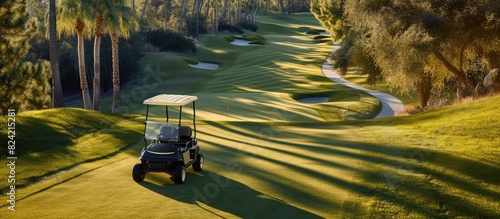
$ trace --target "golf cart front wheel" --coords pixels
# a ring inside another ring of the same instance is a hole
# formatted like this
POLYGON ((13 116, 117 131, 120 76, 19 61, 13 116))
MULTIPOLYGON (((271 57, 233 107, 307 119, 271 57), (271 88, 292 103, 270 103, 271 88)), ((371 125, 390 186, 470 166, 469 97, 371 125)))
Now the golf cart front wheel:
POLYGON ((144 180, 146 173, 146 172, 142 166, 141 164, 135 164, 133 168, 132 174, 134 181, 138 182, 142 182, 144 180))
POLYGON ((193 170, 197 171, 198 172, 202 170, 204 166, 204 156, 202 154, 198 154, 198 158, 197 159, 194 163, 193 166, 193 170))
POLYGON ((184 166, 180 165, 176 166, 178 167, 175 167, 172 177, 175 184, 183 184, 185 181, 186 176, 186 172, 184 166))

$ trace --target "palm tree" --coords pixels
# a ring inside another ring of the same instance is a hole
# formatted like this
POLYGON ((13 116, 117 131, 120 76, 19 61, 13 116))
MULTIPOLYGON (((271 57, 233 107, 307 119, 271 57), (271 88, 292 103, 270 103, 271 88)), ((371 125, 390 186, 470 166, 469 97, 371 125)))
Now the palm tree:
POLYGON ((55 0, 50 0, 49 5, 49 30, 50 34, 49 39, 49 46, 50 60, 52 72, 52 107, 56 108, 64 106, 62 85, 61 83, 59 67, 58 62, 58 51, 56 33, 57 35, 56 24, 56 17, 55 0))
POLYGON ((119 38, 122 37, 126 39, 130 37, 130 29, 135 29, 139 28, 139 20, 137 16, 133 10, 125 4, 124 0, 113 0, 115 6, 113 12, 114 13, 108 13, 109 17, 106 18, 103 26, 106 31, 110 33, 111 40, 112 44, 112 64, 113 80, 113 100, 112 113, 116 114, 120 113, 120 105, 119 101, 120 89, 119 58, 119 38))
POLYGON ((94 68, 93 91, 93 110, 99 110, 100 104, 100 90, 101 92, 100 84, 100 80, 101 76, 100 71, 100 53, 101 37, 103 34, 103 24, 105 17, 109 17, 113 12, 114 8, 114 4, 113 0, 101 0, 97 1, 92 1, 90 7, 91 12, 94 17, 94 68))
POLYGON ((78 41, 78 59, 80 82, 81 87, 84 106, 85 109, 92 109, 91 101, 89 91, 88 83, 86 74, 84 52, 84 32, 86 23, 89 17, 90 17, 88 9, 88 0, 59 0, 57 7, 58 14, 57 18, 57 22, 59 31, 59 35, 73 36, 76 30, 78 41))

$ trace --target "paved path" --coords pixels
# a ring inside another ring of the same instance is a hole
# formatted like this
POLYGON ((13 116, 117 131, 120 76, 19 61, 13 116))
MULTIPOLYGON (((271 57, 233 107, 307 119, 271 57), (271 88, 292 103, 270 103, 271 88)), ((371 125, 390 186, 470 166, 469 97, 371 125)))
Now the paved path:
POLYGON ((331 54, 335 51, 341 47, 338 46, 334 46, 331 52, 327 58, 323 63, 321 69, 322 67, 323 74, 331 80, 335 82, 343 84, 352 88, 364 91, 372 95, 378 99, 382 104, 382 111, 374 118, 381 118, 390 117, 402 114, 405 109, 403 104, 400 100, 393 96, 382 92, 370 90, 353 83, 344 79, 338 74, 336 70, 334 70, 330 63, 331 58, 331 54))

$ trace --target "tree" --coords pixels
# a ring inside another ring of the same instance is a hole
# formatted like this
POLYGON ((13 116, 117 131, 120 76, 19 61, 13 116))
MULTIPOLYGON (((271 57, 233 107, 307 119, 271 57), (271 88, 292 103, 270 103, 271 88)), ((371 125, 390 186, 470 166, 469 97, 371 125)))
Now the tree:
POLYGON ((282 16, 285 12, 284 8, 284 4, 283 0, 279 0, 279 6, 280 16, 282 16))
POLYGON ((265 10, 264 15, 267 15, 267 10, 269 9, 270 5, 270 0, 266 0, 265 6, 265 10))
POLYGON ((59 0, 57 8, 59 13, 57 24, 58 24, 59 34, 62 35, 73 36, 76 31, 78 42, 78 60, 80 81, 80 85, 82 92, 83 101, 85 109, 92 109, 92 103, 90 97, 86 71, 85 65, 84 48, 84 34, 89 34, 88 32, 84 32, 86 24, 91 17, 88 7, 88 0, 59 0))
POLYGON ((60 76, 58 56, 58 50, 56 22, 56 7, 55 0, 50 0, 49 5, 49 47, 50 59, 52 74, 52 107, 56 108, 64 106, 62 85, 60 76))
POLYGON ((356 66, 361 69, 361 73, 369 75, 367 80, 370 84, 374 84, 382 79, 381 70, 376 64, 372 57, 366 52, 362 44, 357 40, 360 36, 356 32, 352 31, 350 25, 346 22, 346 18, 344 14, 346 0, 312 0, 310 3, 310 10, 316 18, 329 33, 334 43, 340 42, 341 48, 333 53, 334 67, 338 69, 341 75, 345 75, 349 66, 356 66))
POLYGON ((344 10, 345 0, 312 0, 310 3, 310 9, 313 14, 316 18, 322 25, 330 34, 334 42, 342 39, 346 36, 349 31, 350 27, 345 23, 344 10))
POLYGON ((0 67, 0 94, 0 114, 3 115, 7 114, 9 109, 14 109, 19 112, 20 111, 45 108, 50 104, 50 86, 48 82, 50 78, 50 70, 48 61, 42 60, 37 60, 31 61, 27 55, 30 47, 29 41, 35 32, 35 20, 31 19, 27 11, 27 0, 5 0, 0 2, 0 37, 0 67))
POLYGON ((500 12, 499 2, 492 0, 437 0, 424 3, 416 1, 371 1, 347 0, 346 5, 346 16, 355 29, 362 34, 361 40, 384 74, 384 78, 396 86, 411 90, 411 85, 430 75, 436 86, 443 87, 444 81, 454 78, 463 83, 470 94, 474 93, 475 83, 466 72, 466 67, 467 60, 475 60, 479 58, 487 59, 489 54, 500 51, 500 24, 499 20, 500 12))
POLYGON ((120 92, 120 84, 119 61, 119 37, 130 38, 130 30, 135 27, 138 27, 138 19, 134 11, 130 7, 126 6, 124 0, 113 0, 115 6, 113 12, 109 14, 108 21, 104 27, 105 30, 110 33, 112 44, 112 49, 113 83, 113 100, 112 113, 120 113, 120 104, 119 100, 120 92))
POLYGON ((98 1, 93 1, 89 6, 94 19, 94 69, 93 92, 93 110, 99 110, 100 106, 100 93, 101 89, 100 85, 101 81, 100 79, 101 75, 100 72, 101 68, 100 61, 101 58, 100 53, 101 37, 103 34, 104 29, 103 25, 119 25, 117 19, 114 20, 113 10, 115 6, 113 0, 102 0, 98 1))

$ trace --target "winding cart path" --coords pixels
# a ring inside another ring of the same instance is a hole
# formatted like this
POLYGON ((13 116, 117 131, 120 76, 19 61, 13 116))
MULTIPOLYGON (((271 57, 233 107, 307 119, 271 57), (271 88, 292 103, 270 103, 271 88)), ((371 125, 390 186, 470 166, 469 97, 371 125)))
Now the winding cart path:
POLYGON ((364 88, 364 87, 360 86, 342 78, 332 66, 330 63, 331 59, 331 55, 335 51, 341 47, 335 45, 332 50, 332 51, 323 63, 321 67, 323 74, 331 80, 337 83, 340 83, 355 89, 364 91, 377 98, 381 102, 382 106, 381 112, 374 118, 382 118, 396 116, 401 114, 404 112, 405 108, 403 104, 400 100, 393 96, 389 94, 385 93, 364 88))

